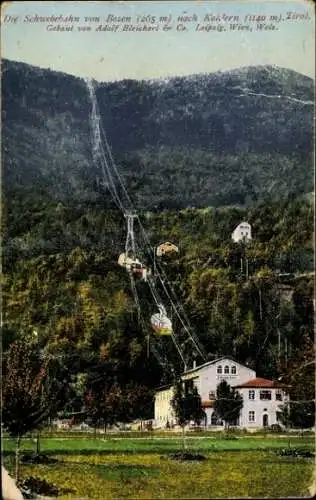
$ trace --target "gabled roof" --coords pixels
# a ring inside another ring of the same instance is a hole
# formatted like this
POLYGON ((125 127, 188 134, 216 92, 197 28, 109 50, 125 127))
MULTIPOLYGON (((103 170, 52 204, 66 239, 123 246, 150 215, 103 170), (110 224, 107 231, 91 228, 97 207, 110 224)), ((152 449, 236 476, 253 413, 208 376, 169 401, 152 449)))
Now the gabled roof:
POLYGON ((274 381, 262 378, 255 378, 249 380, 245 383, 234 386, 234 388, 268 388, 266 389, 271 388, 269 389, 276 388, 284 388, 288 387, 287 385, 282 383, 278 381, 274 381))
MULTIPOLYGON (((222 356, 220 357, 215 359, 207 362, 194 368, 188 370, 182 373, 182 375, 190 374, 205 368, 226 359, 232 361, 237 364, 245 367, 248 368, 248 367, 246 365, 242 365, 242 364, 231 357, 229 356, 222 356)), ((250 369, 253 371, 251 368, 248 369, 250 369)))
MULTIPOLYGON (((220 357, 215 359, 207 362, 194 368, 188 370, 182 373, 181 376, 182 377, 188 374, 192 374, 196 373, 205 368, 215 364, 222 361, 227 360, 231 361, 236 364, 247 368, 255 373, 255 370, 254 370, 246 365, 244 365, 236 360, 230 356, 222 356, 220 357)), ((171 384, 160 386, 156 388, 156 392, 163 391, 173 387, 173 383, 169 383, 171 384)))
POLYGON ((212 400, 204 400, 206 401, 202 401, 201 404, 202 408, 213 408, 214 404, 214 401, 212 400))
POLYGON ((172 384, 168 384, 166 385, 160 386, 154 390, 157 392, 163 391, 169 389, 174 385, 172 384))
POLYGON ((175 247, 177 246, 173 243, 169 241, 164 241, 166 242, 161 243, 158 247, 166 245, 171 245, 175 247))

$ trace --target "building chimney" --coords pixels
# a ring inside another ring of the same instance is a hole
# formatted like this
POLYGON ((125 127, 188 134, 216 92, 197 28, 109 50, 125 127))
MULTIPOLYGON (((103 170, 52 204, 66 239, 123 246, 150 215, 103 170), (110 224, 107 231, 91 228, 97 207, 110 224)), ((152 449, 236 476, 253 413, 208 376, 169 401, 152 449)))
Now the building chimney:
POLYGON ((193 369, 197 368, 196 367, 196 361, 194 358, 193 363, 193 369))

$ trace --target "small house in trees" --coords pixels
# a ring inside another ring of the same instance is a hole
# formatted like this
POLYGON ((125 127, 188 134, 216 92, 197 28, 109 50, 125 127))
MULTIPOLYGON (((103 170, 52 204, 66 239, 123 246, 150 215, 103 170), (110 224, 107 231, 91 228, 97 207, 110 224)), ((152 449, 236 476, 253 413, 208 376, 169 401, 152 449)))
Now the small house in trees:
MULTIPOLYGON (((216 415, 213 408, 216 397, 216 390, 221 381, 225 380, 228 384, 243 396, 243 407, 236 425, 242 428, 260 428, 279 423, 281 408, 288 400, 285 385, 256 377, 256 372, 248 367, 239 363, 230 357, 222 357, 185 371, 181 376, 183 383, 195 384, 202 399, 202 405, 205 415, 204 425, 211 428, 220 426, 224 424, 216 415)), ((176 422, 171 403, 173 395, 173 385, 158 388, 155 394, 155 411, 154 422, 156 427, 161 428, 172 427, 176 422)))
POLYGON ((163 243, 157 247, 156 252, 157 256, 159 256, 159 257, 163 255, 173 253, 177 253, 179 252, 179 248, 174 244, 168 241, 164 243, 163 243))
POLYGON ((232 240, 237 243, 238 242, 245 242, 245 243, 251 240, 252 239, 251 230, 251 225, 247 222, 241 222, 235 229, 232 234, 232 240))

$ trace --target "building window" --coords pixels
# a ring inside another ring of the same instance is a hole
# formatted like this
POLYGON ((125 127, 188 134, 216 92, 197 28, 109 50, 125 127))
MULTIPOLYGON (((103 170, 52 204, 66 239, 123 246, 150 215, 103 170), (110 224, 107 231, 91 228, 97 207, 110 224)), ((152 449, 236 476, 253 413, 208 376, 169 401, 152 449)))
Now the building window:
POLYGON ((231 369, 231 374, 236 374, 236 366, 232 366, 231 369))
POLYGON ((276 414, 276 422, 282 422, 282 412, 277 411, 276 414))
POLYGON ((222 367, 220 364, 217 368, 217 372, 218 374, 222 374, 222 367))
POLYGON ((276 400, 278 401, 282 401, 283 397, 282 398, 282 393, 281 391, 277 391, 276 394, 276 400))
POLYGON ((215 399, 215 391, 209 391, 209 398, 210 400, 215 399))
POLYGON ((248 395, 248 396, 250 400, 254 400, 255 398, 255 390, 249 390, 248 395))
POLYGON ((224 368, 224 372, 225 374, 229 374, 229 367, 227 364, 224 368))
POLYGON ((269 390, 260 390, 260 400, 271 400, 271 391, 269 390))
POLYGON ((249 411, 248 416, 248 421, 251 422, 255 422, 255 411, 249 411))

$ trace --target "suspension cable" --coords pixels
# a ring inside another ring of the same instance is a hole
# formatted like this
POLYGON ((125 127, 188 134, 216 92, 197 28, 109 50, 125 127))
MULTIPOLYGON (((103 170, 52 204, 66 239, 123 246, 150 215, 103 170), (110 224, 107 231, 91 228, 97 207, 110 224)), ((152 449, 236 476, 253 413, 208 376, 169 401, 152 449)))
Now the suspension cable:
MULTIPOLYGON (((198 344, 198 343, 195 339, 179 313, 178 309, 171 297, 164 282, 168 280, 167 279, 164 271, 163 270, 164 279, 162 279, 161 274, 159 270, 156 265, 157 275, 169 300, 174 310, 184 329, 189 336, 198 352, 204 361, 206 359, 206 355, 202 351, 198 344)), ((149 247, 151 251, 153 251, 150 245, 149 239, 143 226, 139 220, 139 225, 140 225, 145 243, 149 247)), ((175 292, 173 291, 173 292, 175 296, 175 292)))
MULTIPOLYGON (((132 203, 121 176, 115 164, 112 154, 101 119, 98 104, 94 87, 91 79, 87 79, 87 84, 92 105, 91 121, 96 122, 96 126, 92 128, 92 141, 94 160, 99 156, 103 175, 115 203, 127 219, 128 223, 128 231, 126 243, 126 255, 130 244, 133 253, 135 258, 135 243, 133 227, 133 220, 136 217, 140 226, 144 242, 151 254, 152 250, 147 234, 137 214, 130 215, 124 206, 116 188, 115 181, 112 172, 116 176, 128 207, 132 208, 132 203), (102 144, 102 138, 105 145, 105 150, 102 144)), ((167 280, 165 273, 161 268, 160 271, 156 268, 157 275, 169 300, 171 305, 182 325, 201 357, 205 360, 206 358, 198 344, 198 339, 194 338, 188 327, 184 322, 178 310, 180 306, 174 290, 169 283, 170 290, 173 295, 177 305, 176 305, 171 297, 165 284, 167 280)), ((154 281, 149 275, 148 283, 154 300, 157 306, 162 305, 162 302, 156 289, 154 281)), ((130 273, 132 291, 139 315, 140 313, 140 305, 136 287, 132 273, 130 273)), ((171 332, 172 339, 185 366, 186 364, 181 349, 174 333, 175 332, 171 332)), ((184 314, 182 305, 181 309, 184 314)))

